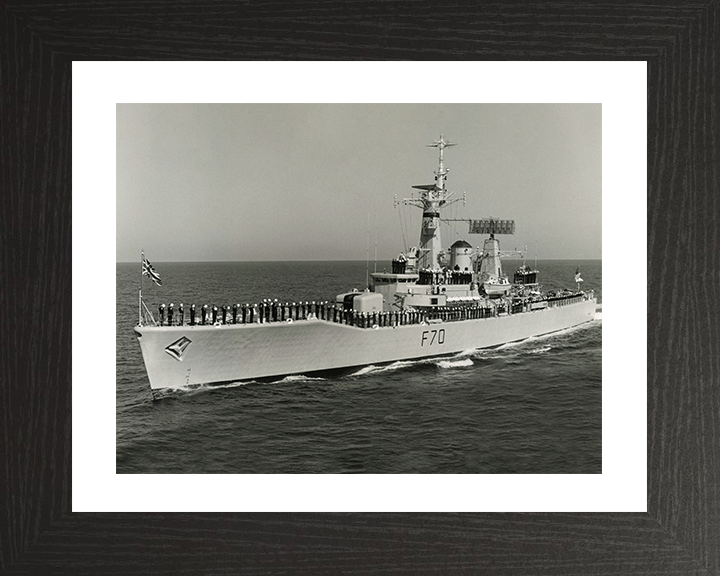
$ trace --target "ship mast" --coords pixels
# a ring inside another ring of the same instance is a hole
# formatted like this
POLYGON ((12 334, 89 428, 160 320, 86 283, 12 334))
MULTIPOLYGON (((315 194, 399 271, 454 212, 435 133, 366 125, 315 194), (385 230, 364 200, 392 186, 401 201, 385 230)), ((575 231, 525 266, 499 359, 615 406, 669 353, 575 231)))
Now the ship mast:
POLYGON ((432 145, 427 145, 427 147, 437 147, 439 150, 439 164, 438 171, 435 172, 436 176, 438 190, 444 191, 445 177, 449 171, 444 168, 444 148, 456 145, 457 144, 445 142, 442 133, 439 140, 434 141, 432 145))
POLYGON ((420 198, 403 199, 404 203, 420 207, 423 211, 420 240, 418 250, 417 269, 440 269, 439 257, 442 251, 440 232, 440 210, 447 202, 452 193, 446 190, 446 178, 449 171, 444 165, 444 149, 456 144, 447 142, 441 133, 440 138, 427 147, 439 148, 439 162, 438 169, 435 173, 435 184, 412 186, 420 191, 420 198))

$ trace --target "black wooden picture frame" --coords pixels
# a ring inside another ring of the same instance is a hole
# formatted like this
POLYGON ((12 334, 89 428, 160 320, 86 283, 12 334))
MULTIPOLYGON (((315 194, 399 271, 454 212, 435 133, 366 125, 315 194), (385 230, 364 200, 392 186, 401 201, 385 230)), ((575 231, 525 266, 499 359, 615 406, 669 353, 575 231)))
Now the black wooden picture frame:
POLYGON ((12 0, 0 4, 0 187, 2 191, 0 315, 0 572, 11 574, 295 574, 418 573, 457 574, 715 574, 720 572, 720 332, 716 302, 720 299, 719 200, 720 140, 720 19, 717 2, 513 2, 432 4, 425 1, 383 2, 170 2, 157 0, 136 4, 108 1, 72 4, 25 3, 12 0), (72 156, 71 110, 73 60, 643 60, 648 65, 648 513, 406 514, 307 513, 237 514, 84 514, 71 512, 71 362, 88 361, 72 349, 72 280, 71 276, 72 156))

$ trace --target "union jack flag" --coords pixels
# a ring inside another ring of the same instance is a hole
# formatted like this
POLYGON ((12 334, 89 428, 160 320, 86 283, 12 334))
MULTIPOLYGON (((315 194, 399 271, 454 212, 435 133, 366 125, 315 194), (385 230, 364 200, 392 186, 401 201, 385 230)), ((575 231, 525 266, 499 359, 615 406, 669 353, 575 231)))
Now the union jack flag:
POLYGON ((143 254, 142 257, 142 275, 147 275, 153 280, 156 285, 161 286, 162 282, 160 277, 152 265, 143 254))

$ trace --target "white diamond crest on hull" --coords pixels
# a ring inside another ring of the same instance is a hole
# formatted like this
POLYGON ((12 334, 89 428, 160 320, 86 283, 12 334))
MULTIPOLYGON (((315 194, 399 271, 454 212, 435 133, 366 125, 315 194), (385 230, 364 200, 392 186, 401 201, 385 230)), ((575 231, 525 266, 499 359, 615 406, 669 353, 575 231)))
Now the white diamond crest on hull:
POLYGON ((165 352, 169 354, 172 357, 179 361, 182 361, 182 357, 185 351, 189 345, 192 341, 185 336, 183 336, 165 348, 165 352))

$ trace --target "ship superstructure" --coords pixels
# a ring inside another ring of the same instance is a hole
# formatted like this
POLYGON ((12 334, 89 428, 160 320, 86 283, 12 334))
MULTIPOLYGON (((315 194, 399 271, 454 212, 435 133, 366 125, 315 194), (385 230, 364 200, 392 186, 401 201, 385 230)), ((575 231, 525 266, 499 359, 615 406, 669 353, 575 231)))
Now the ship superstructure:
POLYGON ((511 342, 560 330, 593 320, 596 307, 595 294, 581 291, 577 271, 577 291, 551 295, 543 294, 537 282, 538 272, 523 264, 510 281, 502 269, 501 259, 519 252, 502 252, 496 235, 515 234, 515 221, 492 218, 466 220, 469 234, 487 234, 480 249, 461 239, 444 250, 440 237, 441 211, 461 198, 451 200, 443 151, 453 145, 441 137, 430 145, 440 152, 434 184, 412 186, 419 191, 419 196, 394 202, 419 207, 423 213, 418 245, 400 253, 392 262, 391 272, 374 272, 367 290, 342 293, 332 299, 290 304, 268 300, 252 305, 189 307, 189 318, 182 307, 175 311, 160 304, 157 321, 140 298, 140 316, 136 331, 152 390, 312 373, 444 355, 511 342))
POLYGON ((420 191, 420 198, 406 198, 401 201, 395 199, 395 207, 401 204, 417 206, 423 211, 419 244, 393 260, 392 273, 374 273, 372 289, 383 294, 385 310, 412 308, 429 309, 446 306, 450 302, 473 300, 480 301, 488 297, 508 296, 513 285, 502 271, 501 258, 521 254, 516 251, 501 251, 495 234, 515 234, 515 221, 493 218, 457 220, 443 220, 467 222, 469 226, 468 234, 490 234, 483 242, 483 248, 474 250, 471 244, 463 240, 458 240, 445 251, 441 245, 441 211, 461 199, 449 200, 453 193, 447 189, 448 170, 444 162, 444 149, 456 145, 446 141, 442 135, 429 146, 439 149, 439 162, 434 184, 416 185, 412 187, 420 191))

